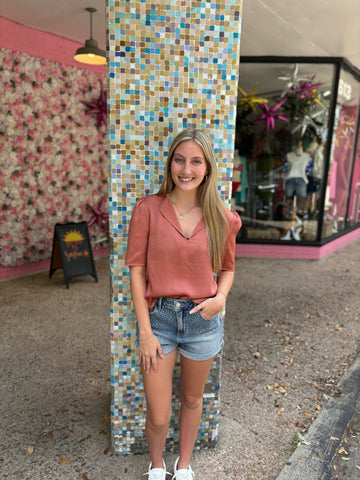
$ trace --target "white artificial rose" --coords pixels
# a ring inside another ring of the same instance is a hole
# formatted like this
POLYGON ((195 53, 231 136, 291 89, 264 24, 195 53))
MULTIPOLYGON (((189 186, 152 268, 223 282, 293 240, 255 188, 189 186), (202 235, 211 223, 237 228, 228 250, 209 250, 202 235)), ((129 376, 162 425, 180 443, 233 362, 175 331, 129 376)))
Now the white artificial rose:
POLYGON ((55 115, 52 120, 53 125, 56 126, 61 126, 62 122, 62 120, 60 116, 59 115, 55 115))
POLYGON ((23 109, 22 114, 25 119, 27 117, 30 116, 32 117, 33 110, 31 106, 26 104, 24 106, 23 104, 23 109))
POLYGON ((2 80, 5 84, 5 82, 9 82, 12 78, 12 72, 9 70, 6 69, 2 71, 2 80))
POLYGON ((34 93, 33 92, 33 88, 32 84, 28 82, 24 82, 22 89, 23 89, 23 93, 30 94, 34 93))
POLYGON ((8 128, 6 134, 6 136, 10 139, 15 139, 17 136, 17 130, 14 128, 8 128))

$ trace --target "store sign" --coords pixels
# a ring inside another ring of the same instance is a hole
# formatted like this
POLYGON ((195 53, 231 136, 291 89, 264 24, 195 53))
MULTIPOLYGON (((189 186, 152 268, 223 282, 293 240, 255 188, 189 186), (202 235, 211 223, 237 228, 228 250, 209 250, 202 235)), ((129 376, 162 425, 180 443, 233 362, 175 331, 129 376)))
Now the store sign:
POLYGON ((350 84, 340 79, 339 84, 338 93, 339 95, 347 100, 350 100, 351 98, 352 92, 352 88, 350 84))
POLYGON ((66 288, 69 288, 69 283, 71 278, 82 275, 92 275, 97 283, 97 277, 93 258, 88 230, 86 221, 78 223, 69 223, 63 224, 57 223, 55 226, 52 255, 50 269, 50 278, 55 270, 62 268, 64 273, 66 288))

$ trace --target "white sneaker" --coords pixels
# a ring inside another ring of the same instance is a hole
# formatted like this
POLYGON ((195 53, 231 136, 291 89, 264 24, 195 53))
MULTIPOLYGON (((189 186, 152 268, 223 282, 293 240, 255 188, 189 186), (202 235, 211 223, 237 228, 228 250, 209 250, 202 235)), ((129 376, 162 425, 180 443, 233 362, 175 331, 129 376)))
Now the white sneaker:
POLYGON ((152 464, 151 461, 149 467, 148 472, 142 475, 148 475, 148 480, 166 480, 166 475, 170 473, 166 471, 166 466, 164 460, 162 460, 163 462, 163 468, 152 468, 152 464))
POLYGON ((281 237, 280 240, 291 240, 292 236, 292 233, 290 229, 289 229, 284 236, 281 237))
POLYGON ((195 475, 190 465, 189 465, 188 469, 177 469, 178 462, 180 457, 178 457, 175 462, 174 469, 174 475, 172 479, 173 480, 193 480, 195 477, 195 475))

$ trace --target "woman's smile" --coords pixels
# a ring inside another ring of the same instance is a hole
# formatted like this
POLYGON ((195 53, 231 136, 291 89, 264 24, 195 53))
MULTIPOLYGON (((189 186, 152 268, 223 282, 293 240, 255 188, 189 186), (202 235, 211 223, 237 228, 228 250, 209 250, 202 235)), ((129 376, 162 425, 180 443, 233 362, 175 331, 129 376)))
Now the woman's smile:
POLYGON ((188 182, 194 179, 194 177, 187 178, 183 177, 179 177, 179 179, 183 182, 188 182))

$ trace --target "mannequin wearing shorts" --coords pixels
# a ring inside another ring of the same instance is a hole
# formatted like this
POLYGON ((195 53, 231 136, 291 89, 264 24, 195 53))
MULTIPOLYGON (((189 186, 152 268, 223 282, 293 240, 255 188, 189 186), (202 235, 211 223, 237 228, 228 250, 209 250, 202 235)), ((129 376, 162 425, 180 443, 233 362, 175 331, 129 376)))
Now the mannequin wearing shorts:
POLYGON ((308 180, 307 176, 311 170, 311 156, 302 150, 302 142, 300 141, 297 146, 296 150, 294 152, 290 152, 285 156, 284 163, 284 169, 286 173, 285 188, 285 195, 287 199, 287 205, 289 208, 290 200, 295 196, 299 199, 298 206, 301 209, 305 207, 308 180))

